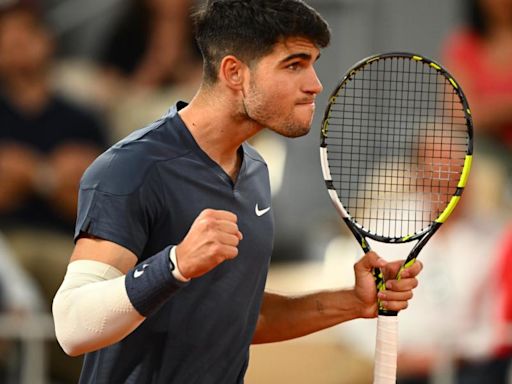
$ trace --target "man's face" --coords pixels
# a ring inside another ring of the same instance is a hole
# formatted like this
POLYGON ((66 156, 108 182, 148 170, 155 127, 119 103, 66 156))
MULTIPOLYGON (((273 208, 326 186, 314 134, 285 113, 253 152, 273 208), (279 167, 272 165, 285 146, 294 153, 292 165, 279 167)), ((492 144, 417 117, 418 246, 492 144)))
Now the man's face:
POLYGON ((251 119, 260 125, 287 137, 298 137, 307 134, 310 129, 315 108, 315 97, 323 89, 313 66, 320 55, 319 50, 311 41, 303 38, 289 38, 282 42, 277 43, 271 53, 261 59, 251 67, 248 83, 244 86, 243 99, 244 112, 251 119))
POLYGON ((3 17, 0 23, 0 66, 1 72, 7 75, 20 73, 25 74, 40 70, 47 64, 51 54, 51 47, 50 38, 46 30, 40 26, 38 24, 30 13, 23 11, 17 11, 3 17))

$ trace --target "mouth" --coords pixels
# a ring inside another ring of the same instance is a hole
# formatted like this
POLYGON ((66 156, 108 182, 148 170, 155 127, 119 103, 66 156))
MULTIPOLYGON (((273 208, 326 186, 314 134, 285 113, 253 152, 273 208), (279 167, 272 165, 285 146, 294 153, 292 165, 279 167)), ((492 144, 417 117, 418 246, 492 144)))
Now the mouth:
POLYGON ((314 108, 315 106, 315 101, 314 99, 312 100, 307 100, 298 102, 297 105, 302 106, 309 106, 314 108))

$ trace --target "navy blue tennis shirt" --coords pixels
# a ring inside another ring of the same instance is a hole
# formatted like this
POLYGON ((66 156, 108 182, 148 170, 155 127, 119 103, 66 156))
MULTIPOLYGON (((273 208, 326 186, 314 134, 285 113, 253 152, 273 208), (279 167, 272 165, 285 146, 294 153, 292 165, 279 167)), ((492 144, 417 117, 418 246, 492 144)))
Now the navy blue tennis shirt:
POLYGON ((169 245, 180 243, 201 211, 208 208, 230 211, 237 215, 239 228, 244 236, 238 247, 239 253, 237 258, 223 263, 204 275, 179 288, 157 312, 149 317, 133 332, 120 342, 100 350, 86 354, 80 383, 110 384, 123 383, 184 383, 188 384, 241 383, 248 364, 249 348, 257 321, 272 251, 274 227, 272 213, 269 209, 271 201, 267 164, 250 145, 244 143, 240 149, 243 159, 236 183, 199 147, 176 111, 187 105, 180 102, 164 117, 146 128, 135 132, 103 153, 87 170, 81 181, 75 239, 84 233, 114 242, 134 252, 141 262, 169 245))

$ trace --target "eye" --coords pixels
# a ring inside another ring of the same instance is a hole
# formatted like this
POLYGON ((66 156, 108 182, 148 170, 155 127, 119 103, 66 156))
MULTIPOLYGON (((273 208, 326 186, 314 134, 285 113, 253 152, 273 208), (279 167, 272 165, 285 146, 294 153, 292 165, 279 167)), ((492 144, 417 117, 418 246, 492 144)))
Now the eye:
POLYGON ((300 63, 298 62, 294 62, 290 64, 286 67, 289 69, 293 71, 295 71, 299 69, 300 65, 300 63))

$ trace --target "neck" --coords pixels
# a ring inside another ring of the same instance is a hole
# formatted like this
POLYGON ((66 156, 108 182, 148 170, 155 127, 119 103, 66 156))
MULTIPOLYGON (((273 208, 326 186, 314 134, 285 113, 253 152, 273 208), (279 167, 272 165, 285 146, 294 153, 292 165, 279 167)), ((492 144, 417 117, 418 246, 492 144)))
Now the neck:
POLYGON ((241 158, 237 151, 243 143, 263 128, 240 114, 237 110, 234 100, 229 100, 214 92, 203 86, 187 107, 181 110, 179 114, 200 147, 213 160, 234 180, 238 174, 241 163, 241 158))

